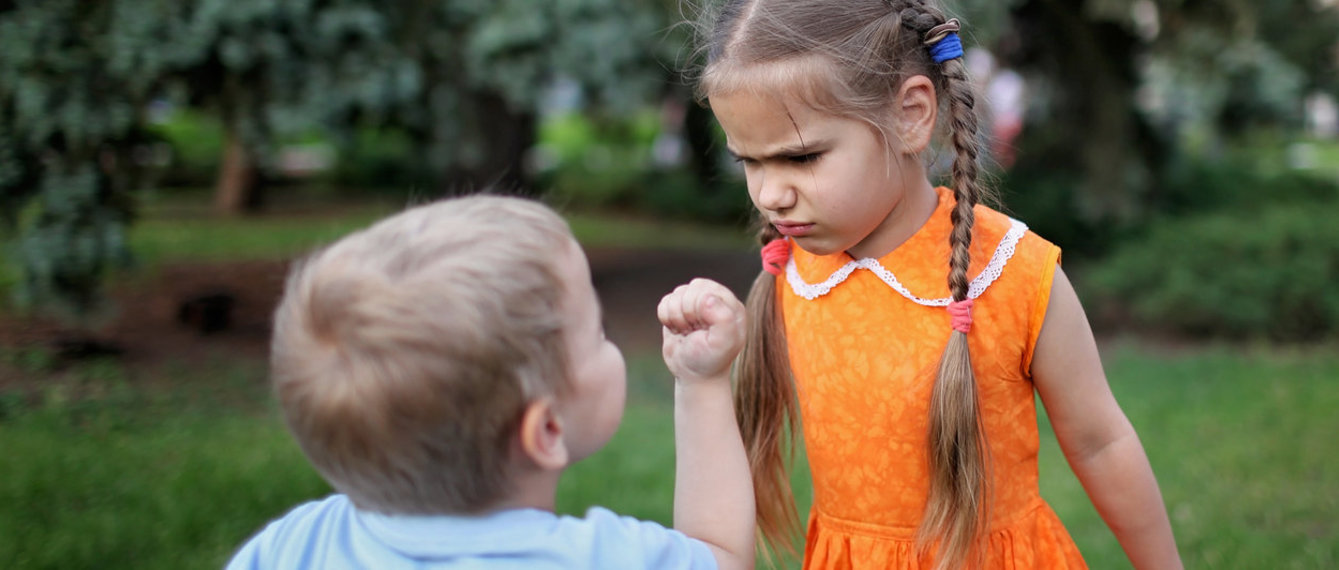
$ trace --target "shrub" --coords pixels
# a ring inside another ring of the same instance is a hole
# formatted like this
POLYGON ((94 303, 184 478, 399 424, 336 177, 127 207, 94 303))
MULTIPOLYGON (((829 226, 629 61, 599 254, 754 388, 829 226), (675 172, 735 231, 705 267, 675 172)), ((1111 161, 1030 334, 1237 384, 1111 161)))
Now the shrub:
POLYGON ((171 159, 163 175, 162 185, 170 187, 210 186, 215 180, 223 149, 223 128, 216 117, 198 111, 186 110, 174 110, 168 119, 155 125, 154 132, 162 137, 171 148, 171 159))
POLYGON ((1339 224, 1334 224, 1333 213, 1339 210, 1339 203, 1333 201, 1310 204, 1281 204, 1250 211, 1238 210, 1156 221, 1142 238, 1124 242, 1102 263, 1090 269, 1086 282, 1089 298, 1099 303, 1098 317, 1125 317, 1138 327, 1193 335, 1240 339, 1262 337, 1278 340, 1312 340, 1339 333, 1339 292, 1333 285, 1339 281, 1339 224))

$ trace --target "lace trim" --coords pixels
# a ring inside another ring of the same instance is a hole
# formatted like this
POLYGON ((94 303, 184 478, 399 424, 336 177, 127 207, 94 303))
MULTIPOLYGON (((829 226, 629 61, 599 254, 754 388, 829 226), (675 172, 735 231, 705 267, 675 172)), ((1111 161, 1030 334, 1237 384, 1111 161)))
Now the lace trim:
MULTIPOLYGON (((821 283, 806 283, 799 272, 793 255, 786 265, 787 281, 795 294, 810 301, 826 294, 849 277, 856 269, 863 268, 871 271, 892 288, 906 298, 920 305, 936 307, 945 307, 952 301, 951 297, 929 299, 913 295, 896 277, 893 273, 884 267, 875 258, 865 258, 851 261, 833 273, 821 283)), ((968 298, 973 299, 979 297, 996 280, 1002 275, 1004 267, 1014 254, 1017 243, 1028 229, 1024 223, 1010 218, 1011 226, 999 243, 986 267, 982 271, 969 285, 968 298)))

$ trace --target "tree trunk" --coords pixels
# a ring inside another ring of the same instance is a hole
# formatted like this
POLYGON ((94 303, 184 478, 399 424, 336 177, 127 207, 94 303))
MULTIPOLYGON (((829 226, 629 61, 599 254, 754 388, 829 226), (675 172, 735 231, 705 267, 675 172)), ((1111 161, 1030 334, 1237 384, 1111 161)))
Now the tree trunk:
POLYGON ((257 205, 255 170, 247 149, 233 127, 225 128, 223 155, 216 183, 214 204, 216 212, 224 215, 235 216, 254 210, 257 205))
POLYGON ((719 185, 721 172, 716 159, 717 143, 715 136, 713 116, 710 110, 699 104, 689 96, 684 122, 685 136, 688 145, 692 168, 700 188, 711 188, 719 185))
POLYGON ((526 168, 525 160, 527 153, 535 144, 537 123, 534 113, 524 110, 517 110, 497 93, 474 93, 467 105, 473 111, 466 120, 473 124, 466 132, 474 133, 478 154, 467 155, 461 164, 457 164, 444 182, 448 193, 462 191, 476 191, 486 189, 509 194, 533 195, 537 194, 526 168))
POLYGON ((1019 160, 1029 160, 1034 167, 1075 172, 1081 182, 1073 205, 1090 223, 1101 220, 1126 221, 1138 215, 1156 178, 1157 160, 1149 160, 1158 147, 1133 104, 1138 80, 1135 64, 1140 45, 1131 30, 1112 22, 1095 20, 1085 13, 1083 0, 1028 0, 1014 9, 1021 61, 1008 63, 1033 71, 1056 82, 1047 123, 1024 132, 1024 137, 1041 135, 1042 147, 1030 146, 1037 153, 1019 160))

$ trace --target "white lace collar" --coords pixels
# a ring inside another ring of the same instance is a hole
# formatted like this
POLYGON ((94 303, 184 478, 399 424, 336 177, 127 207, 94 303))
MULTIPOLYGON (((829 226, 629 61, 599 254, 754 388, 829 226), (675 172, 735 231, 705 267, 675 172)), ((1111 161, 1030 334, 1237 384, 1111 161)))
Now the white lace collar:
MULTIPOLYGON (((798 269, 793 255, 786 265, 787 282, 795 294, 810 301, 826 294, 849 277, 856 269, 863 268, 871 271, 893 289, 911 301, 924 306, 945 307, 952 301, 951 297, 925 298, 914 295, 902 284, 891 271, 881 265, 877 259, 868 257, 850 261, 834 272, 824 281, 817 283, 805 282, 798 269)), ((1028 228, 1020 221, 1010 218, 1010 228, 1001 240, 987 265, 969 285, 968 298, 973 299, 979 297, 996 280, 1001 276, 1005 266, 1014 253, 1016 245, 1028 228)))

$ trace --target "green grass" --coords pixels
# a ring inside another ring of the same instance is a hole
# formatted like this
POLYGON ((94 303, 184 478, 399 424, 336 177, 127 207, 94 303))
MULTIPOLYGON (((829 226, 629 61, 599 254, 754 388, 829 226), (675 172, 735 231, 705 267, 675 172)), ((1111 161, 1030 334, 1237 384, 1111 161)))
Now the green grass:
MULTIPOLYGON (((73 568, 216 568, 250 534, 297 503, 329 492, 285 433, 263 385, 260 365, 220 357, 202 366, 179 363, 170 375, 196 374, 189 382, 145 391, 114 361, 94 362, 63 372, 39 405, 10 394, 0 394, 0 447, 6 454, 0 472, 0 567, 20 569, 73 568)), ((1188 568, 1330 568, 1339 562, 1339 460, 1330 437, 1339 432, 1339 392, 1331 384, 1339 374, 1339 357, 1319 350, 1265 349, 1196 349, 1167 354, 1123 344, 1105 354, 1114 391, 1139 431, 1155 467, 1188 568)), ((607 448, 571 469, 560 484, 559 511, 579 514, 592 504, 663 523, 671 522, 673 467, 671 387, 656 354, 630 354, 630 402, 621 429, 607 448)), ((1042 492, 1059 513, 1093 568, 1126 568, 1122 553, 1064 462, 1051 435, 1043 429, 1042 492)), ((43 360, 10 354, 6 361, 40 369, 43 360)), ((799 474, 802 509, 807 507, 809 490, 799 474)))
MULTIPOLYGON (((1339 391, 1334 382, 1339 376, 1339 354, 1321 349, 1215 348, 1161 356, 1127 345, 1108 349, 1105 360, 1113 391, 1138 431, 1157 476, 1187 568, 1335 568, 1339 563, 1339 460, 1333 438, 1339 431, 1339 391)), ((1048 429, 1044 430, 1041 470, 1043 493, 1065 522, 1092 566, 1099 568, 1129 568, 1117 544, 1096 513, 1063 458, 1048 429)))
MULTIPOLYGON (((17 569, 102 568, 176 569, 221 567, 241 538, 255 531, 259 519, 277 514, 280 507, 296 498, 323 494, 327 485, 307 466, 269 408, 256 363, 236 363, 223 358, 198 365, 210 371, 207 381, 180 388, 148 391, 134 388, 118 361, 97 361, 55 374, 39 405, 24 404, 12 393, 0 401, 0 447, 6 455, 0 469, 0 566, 17 569)), ((198 369, 181 363, 180 372, 198 369)))
MULTIPOLYGON (((161 199, 146 206, 143 218, 131 227, 130 246, 137 258, 150 267, 166 262, 189 261, 226 261, 291 257, 328 243, 400 210, 405 205, 384 201, 356 203, 317 215, 296 215, 290 210, 279 210, 275 213, 233 218, 214 216, 209 212, 207 200, 193 195, 188 201, 179 197, 161 199)), ((564 211, 575 235, 585 247, 665 248, 698 248, 715 249, 748 247, 749 241, 744 232, 736 228, 708 226, 638 217, 619 217, 571 211, 564 211)))

